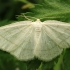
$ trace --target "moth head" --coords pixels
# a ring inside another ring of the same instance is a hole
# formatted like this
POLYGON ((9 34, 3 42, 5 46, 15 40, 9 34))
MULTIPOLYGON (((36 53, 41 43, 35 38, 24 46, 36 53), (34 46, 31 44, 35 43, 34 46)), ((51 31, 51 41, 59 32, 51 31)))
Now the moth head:
POLYGON ((34 22, 32 22, 32 25, 36 28, 41 28, 42 26, 42 21, 41 23, 40 19, 38 19, 34 22))

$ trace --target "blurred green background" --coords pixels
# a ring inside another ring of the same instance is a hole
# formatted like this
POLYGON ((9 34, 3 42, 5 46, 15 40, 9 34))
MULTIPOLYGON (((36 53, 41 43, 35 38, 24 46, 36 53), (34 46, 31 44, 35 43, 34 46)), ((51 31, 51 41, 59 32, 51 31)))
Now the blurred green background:
MULTIPOLYGON (((17 21, 25 20, 26 18, 24 17, 24 13, 26 17, 27 16, 29 19, 36 20, 35 18, 38 18, 42 20, 40 21, 49 20, 57 20, 70 23, 70 0, 0 0, 0 26, 1 26, 12 23, 12 22, 17 21)), ((10 55, 11 54, 5 51, 0 50, 0 70, 70 70, 70 49, 64 49, 63 53, 62 54, 51 61, 49 62, 44 62, 37 59, 36 59, 29 61, 26 62, 17 60, 14 56, 10 55)))

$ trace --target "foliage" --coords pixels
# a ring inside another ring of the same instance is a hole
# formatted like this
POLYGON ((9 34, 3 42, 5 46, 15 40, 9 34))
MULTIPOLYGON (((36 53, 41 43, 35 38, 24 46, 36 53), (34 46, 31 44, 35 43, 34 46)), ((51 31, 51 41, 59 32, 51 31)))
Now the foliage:
MULTIPOLYGON (((25 16, 27 16, 29 19, 36 20, 36 18, 42 19, 41 20, 41 21, 48 20, 58 20, 66 22, 70 22, 70 0, 28 0, 30 1, 26 0, 10 0, 4 1, 6 0, 0 0, 0 7, 1 5, 0 10, 0 26, 4 25, 9 24, 15 20, 23 20, 27 19, 24 16, 24 15, 21 16, 18 16, 16 19, 16 15, 18 15, 22 13, 22 14, 25 14, 25 16)), ((44 62, 37 59, 36 59, 29 61, 26 62, 17 60, 15 57, 6 52, 1 50, 0 53, 0 70, 17 70, 19 68, 21 70, 70 70, 70 49, 65 49, 63 53, 62 54, 51 61, 49 62, 44 62)))

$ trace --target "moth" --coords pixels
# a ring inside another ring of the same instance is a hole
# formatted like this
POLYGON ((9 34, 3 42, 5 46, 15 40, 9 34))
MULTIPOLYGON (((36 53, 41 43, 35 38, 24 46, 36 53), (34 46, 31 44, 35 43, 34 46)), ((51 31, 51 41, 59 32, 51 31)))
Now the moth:
POLYGON ((41 60, 46 61, 50 61, 62 53, 64 47, 65 48, 69 48, 70 46, 70 24, 63 22, 62 22, 55 20, 49 20, 42 22, 38 19, 34 22, 30 21, 25 20, 27 21, 21 21, 17 22, 7 25, 0 27, 0 49, 8 52, 16 57, 17 59, 26 61, 34 59, 35 57, 41 60))

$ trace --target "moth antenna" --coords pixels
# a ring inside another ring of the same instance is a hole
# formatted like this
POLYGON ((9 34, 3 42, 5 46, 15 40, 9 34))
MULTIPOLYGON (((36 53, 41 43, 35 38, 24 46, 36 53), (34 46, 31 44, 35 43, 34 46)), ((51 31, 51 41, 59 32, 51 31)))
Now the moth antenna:
POLYGON ((30 17, 36 19, 36 20, 40 18, 38 18, 30 16, 25 16, 23 12, 22 16, 23 15, 26 17, 30 17))
POLYGON ((29 17, 36 19, 36 20, 40 18, 38 18, 30 16, 25 16, 25 14, 23 12, 21 15, 17 15, 15 16, 20 16, 25 18, 31 21, 34 21, 28 18, 29 17))
POLYGON ((24 13, 20 16, 22 16, 29 20, 34 21, 28 18, 28 17, 24 15, 24 13))
POLYGON ((23 14, 19 15, 15 15, 17 16, 20 16, 26 18, 27 20, 34 21, 28 18, 28 17, 23 14))

